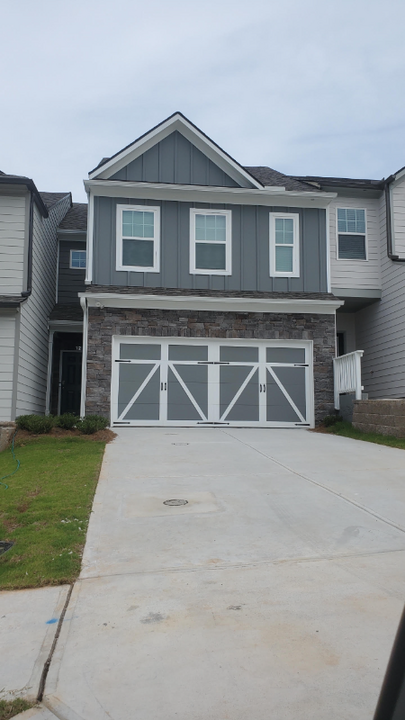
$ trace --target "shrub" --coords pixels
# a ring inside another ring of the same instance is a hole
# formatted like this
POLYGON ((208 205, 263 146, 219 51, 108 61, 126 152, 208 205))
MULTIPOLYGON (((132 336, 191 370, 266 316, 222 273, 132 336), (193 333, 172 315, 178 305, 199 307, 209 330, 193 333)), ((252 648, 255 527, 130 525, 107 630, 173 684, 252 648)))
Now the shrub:
POLYGON ((64 429, 69 430, 75 427, 79 420, 77 416, 72 413, 65 413, 55 417, 55 424, 56 426, 64 429))
POLYGON ((335 424, 343 421, 343 419, 341 415, 335 414, 337 415, 329 415, 324 418, 323 423, 325 427, 329 427, 335 425, 335 424))
POLYGON ((16 424, 19 429, 23 429, 36 434, 44 434, 50 432, 54 425, 54 419, 51 415, 46 416, 42 416, 33 414, 31 415, 27 415, 19 416, 16 420, 16 424))
POLYGON ((107 428, 109 424, 109 420, 104 417, 99 415, 87 415, 86 417, 82 418, 76 422, 76 427, 84 434, 92 434, 100 430, 103 430, 107 428))

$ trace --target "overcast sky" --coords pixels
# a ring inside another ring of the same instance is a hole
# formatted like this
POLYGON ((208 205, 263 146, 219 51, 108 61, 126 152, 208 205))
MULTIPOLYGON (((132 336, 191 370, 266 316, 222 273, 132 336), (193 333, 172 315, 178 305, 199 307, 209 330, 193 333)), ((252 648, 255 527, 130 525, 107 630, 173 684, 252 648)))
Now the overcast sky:
POLYGON ((30 176, 41 191, 72 191, 74 201, 86 201, 82 181, 104 155, 109 157, 178 109, 237 160, 244 165, 268 165, 284 173, 381 178, 405 165, 405 51, 405 2, 399 0, 97 0, 2 0, 0 34, 0 170, 30 176))

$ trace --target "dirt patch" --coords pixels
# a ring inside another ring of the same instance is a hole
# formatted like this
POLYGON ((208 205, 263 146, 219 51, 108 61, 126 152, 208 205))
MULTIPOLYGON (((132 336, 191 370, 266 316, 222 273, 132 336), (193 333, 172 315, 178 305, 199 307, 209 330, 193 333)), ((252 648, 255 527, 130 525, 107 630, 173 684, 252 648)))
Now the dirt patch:
MULTIPOLYGON (((117 435, 109 429, 100 430, 93 434, 87 435, 82 433, 76 429, 66 430, 55 426, 50 432, 45 435, 58 438, 69 437, 80 437, 89 441, 102 441, 108 443, 115 439, 117 435)), ((46 436, 43 434, 36 434, 25 430, 19 429, 16 436, 15 443, 18 446, 29 440, 35 439, 46 436)))

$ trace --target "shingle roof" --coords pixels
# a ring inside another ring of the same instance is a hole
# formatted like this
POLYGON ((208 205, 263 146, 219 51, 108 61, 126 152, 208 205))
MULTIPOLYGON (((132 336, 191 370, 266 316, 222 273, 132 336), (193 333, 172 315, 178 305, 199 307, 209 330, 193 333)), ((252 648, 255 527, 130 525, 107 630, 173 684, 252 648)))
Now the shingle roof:
POLYGON ((61 200, 70 194, 70 192, 44 192, 40 191, 41 198, 48 210, 50 209, 61 200))
POLYGON ((305 191, 314 192, 318 190, 315 187, 310 185, 309 183, 303 182, 293 177, 285 175, 267 166, 245 166, 245 169, 265 186, 271 186, 284 187, 288 191, 305 191))
POLYGON ((70 208, 62 221, 59 226, 60 229, 76 230, 87 231, 87 207, 88 207, 86 203, 73 203, 72 207, 70 208))
POLYGON ((325 187, 342 187, 363 189, 376 190, 382 190, 384 187, 384 180, 363 179, 347 178, 326 177, 318 176, 298 176, 293 179, 299 180, 301 182, 312 183, 320 188, 325 187))
POLYGON ((75 322, 79 321, 83 321, 83 311, 79 302, 75 304, 56 304, 53 309, 50 315, 50 320, 53 321, 59 320, 75 322))

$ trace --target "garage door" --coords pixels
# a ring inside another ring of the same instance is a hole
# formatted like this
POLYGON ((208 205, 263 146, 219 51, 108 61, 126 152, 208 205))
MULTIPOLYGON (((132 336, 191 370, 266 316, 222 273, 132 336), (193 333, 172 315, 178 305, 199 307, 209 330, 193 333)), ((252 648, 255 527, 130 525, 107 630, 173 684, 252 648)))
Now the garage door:
POLYGON ((313 425, 312 342, 186 339, 180 338, 161 339, 121 337, 113 337, 112 420, 114 425, 212 425, 292 427, 313 425))

